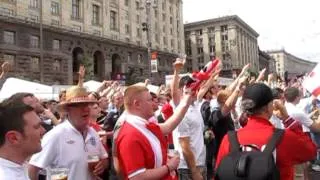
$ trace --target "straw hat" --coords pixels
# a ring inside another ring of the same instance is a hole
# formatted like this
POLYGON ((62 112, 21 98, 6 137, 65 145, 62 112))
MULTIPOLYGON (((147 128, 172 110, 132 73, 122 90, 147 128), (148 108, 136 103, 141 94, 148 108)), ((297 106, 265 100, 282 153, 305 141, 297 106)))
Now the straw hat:
POLYGON ((73 86, 68 89, 67 89, 66 93, 66 97, 65 101, 63 101, 58 104, 58 108, 62 108, 66 106, 66 105, 82 103, 95 103, 98 101, 94 100, 93 100, 88 97, 88 93, 86 89, 83 87, 77 86, 73 86))

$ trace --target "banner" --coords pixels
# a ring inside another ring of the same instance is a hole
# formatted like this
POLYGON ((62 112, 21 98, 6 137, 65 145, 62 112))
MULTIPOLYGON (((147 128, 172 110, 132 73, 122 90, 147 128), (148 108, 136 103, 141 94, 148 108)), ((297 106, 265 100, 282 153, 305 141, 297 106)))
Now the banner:
POLYGON ((309 74, 305 79, 303 82, 303 87, 311 93, 316 97, 319 99, 320 97, 320 80, 319 82, 320 76, 320 66, 318 63, 316 66, 309 74))
POLYGON ((158 72, 158 70, 157 59, 152 59, 151 62, 151 72, 154 73, 158 72))

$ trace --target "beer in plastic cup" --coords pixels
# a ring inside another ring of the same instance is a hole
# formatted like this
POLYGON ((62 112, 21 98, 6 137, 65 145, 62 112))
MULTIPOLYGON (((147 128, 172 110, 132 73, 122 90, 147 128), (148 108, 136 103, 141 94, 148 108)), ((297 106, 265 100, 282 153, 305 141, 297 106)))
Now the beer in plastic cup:
POLYGON ((95 170, 95 166, 99 163, 99 159, 100 160, 98 155, 88 155, 88 159, 87 159, 89 171, 92 172, 95 170))
POLYGON ((68 175, 69 169, 67 168, 48 168, 47 170, 47 174, 48 180, 68 180, 68 175))

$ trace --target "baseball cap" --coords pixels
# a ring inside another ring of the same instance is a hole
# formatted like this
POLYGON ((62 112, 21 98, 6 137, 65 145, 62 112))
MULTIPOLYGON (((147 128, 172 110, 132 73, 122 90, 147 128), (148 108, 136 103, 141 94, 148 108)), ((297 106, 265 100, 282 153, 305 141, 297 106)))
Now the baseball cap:
POLYGON ((266 85, 262 83, 254 83, 256 84, 248 85, 247 87, 244 91, 242 98, 242 106, 243 110, 253 113, 256 110, 266 105, 273 100, 273 95, 271 89, 266 85))

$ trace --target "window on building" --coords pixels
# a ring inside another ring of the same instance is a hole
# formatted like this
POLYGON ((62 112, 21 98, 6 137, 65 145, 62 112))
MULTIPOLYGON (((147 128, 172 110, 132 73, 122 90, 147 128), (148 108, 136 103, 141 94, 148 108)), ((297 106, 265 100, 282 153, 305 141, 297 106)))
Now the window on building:
POLYGON ((209 49, 210 54, 211 53, 215 53, 215 46, 210 46, 209 49))
POLYGON ((202 29, 200 29, 196 31, 196 35, 202 35, 202 29))
POLYGON ((51 4, 51 14, 54 15, 59 15, 59 11, 60 7, 59 9, 59 3, 54 1, 52 1, 51 4))
POLYGON ((126 34, 130 34, 130 26, 127 24, 125 24, 125 32, 126 34))
POLYGON ((214 33, 215 32, 215 28, 213 27, 209 27, 208 29, 208 33, 214 33))
POLYGON ((170 28, 170 35, 173 35, 173 30, 174 29, 170 28))
POLYGON ((127 62, 131 62, 132 56, 132 52, 128 52, 127 62))
POLYGON ((53 41, 53 45, 52 46, 54 50, 60 50, 61 44, 61 40, 55 39, 53 41))
POLYGON ((173 12, 173 9, 171 5, 169 8, 170 14, 174 13, 173 12))
POLYGON ((187 49, 186 47, 186 54, 188 55, 192 55, 192 49, 188 47, 187 49))
POLYGON ((139 10, 140 8, 140 4, 137 0, 136 2, 136 10, 139 10))
POLYGON ((129 6, 129 0, 125 0, 125 6, 129 6))
POLYGON ((201 64, 199 63, 204 63, 204 57, 202 56, 200 57, 198 57, 198 63, 201 64))
POLYGON ((209 42, 210 44, 214 44, 215 42, 215 38, 216 37, 213 36, 209 37, 209 42))
POLYGON ((171 47, 174 48, 174 39, 171 39, 171 47))
POLYGON ((125 11, 124 15, 126 20, 129 20, 129 11, 125 11))
POLYGON ((185 46, 189 48, 191 48, 191 39, 186 39, 185 42, 185 46))
POLYGON ((227 32, 228 28, 228 25, 225 25, 221 26, 221 32, 227 32))
POLYGON ((140 15, 136 15, 136 22, 139 23, 140 23, 140 15))
POLYGON ((116 30, 117 28, 116 17, 117 19, 116 15, 117 17, 117 13, 114 11, 110 11, 110 29, 112 30, 116 30))
POLYGON ((53 68, 56 72, 60 72, 62 68, 61 69, 62 64, 61 59, 55 59, 53 63, 53 68))
POLYGON ((93 4, 92 7, 92 24, 95 25, 99 25, 100 23, 100 7, 97 5, 93 4))
POLYGON ((10 69, 13 69, 15 65, 15 55, 9 54, 4 54, 3 56, 3 60, 9 63, 10 65, 10 69))
POLYGON ((162 10, 165 10, 166 8, 166 4, 165 0, 163 0, 162 5, 162 10))
POLYGON ((158 10, 156 9, 155 8, 154 13, 155 18, 158 18, 158 10))
POLYGON ((39 37, 37 36, 31 35, 30 40, 30 47, 33 48, 39 48, 39 43, 40 45, 39 41, 39 37))
POLYGON ((201 47, 199 48, 197 48, 197 50, 198 54, 202 54, 203 52, 203 48, 201 47))
POLYGON ((80 19, 80 0, 72 0, 72 18, 76 19, 80 19))
POLYGON ((222 36, 221 34, 221 40, 223 41, 227 41, 228 39, 228 35, 227 34, 223 34, 222 36))
POLYGON ((155 40, 158 44, 159 42, 159 35, 157 34, 155 34, 155 40))
POLYGON ((39 66, 40 58, 38 57, 31 57, 31 70, 34 72, 38 72, 40 68, 39 66))
POLYGON ((163 37, 163 44, 166 45, 167 45, 167 38, 165 37, 163 37))
POLYGON ((4 31, 3 37, 4 41, 4 43, 9 44, 15 44, 15 32, 11 31, 4 31))
POLYGON ((197 41, 197 45, 202 45, 203 41, 203 39, 202 38, 198 38, 197 41))
POLYGON ((141 32, 140 28, 137 28, 137 37, 141 37, 141 32))
POLYGON ((162 17, 162 21, 166 21, 166 16, 163 12, 162 17))
POLYGON ((139 64, 142 63, 142 55, 140 54, 138 54, 137 59, 137 61, 139 64))
POLYGON ((39 0, 30 0, 30 7, 33 8, 39 8, 39 0))
POLYGON ((166 33, 166 26, 164 24, 163 29, 163 33, 166 33))
POLYGON ((173 17, 170 17, 170 24, 173 24, 173 17))

